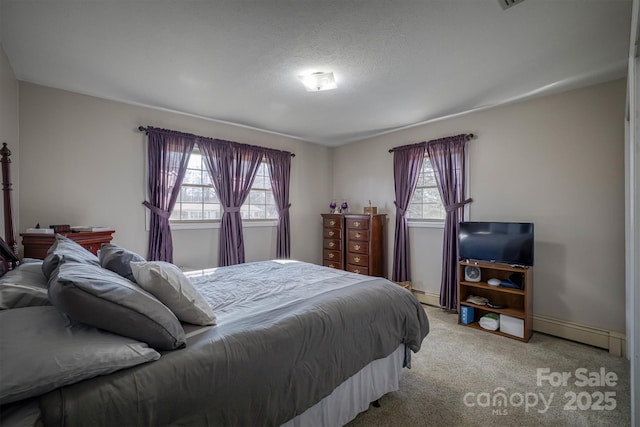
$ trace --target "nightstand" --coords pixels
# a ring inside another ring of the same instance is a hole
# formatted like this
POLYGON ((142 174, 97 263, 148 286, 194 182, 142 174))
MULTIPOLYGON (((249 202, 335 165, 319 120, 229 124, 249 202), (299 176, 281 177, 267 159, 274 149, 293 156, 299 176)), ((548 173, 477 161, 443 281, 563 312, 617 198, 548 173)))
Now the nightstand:
MULTIPOLYGON (((21 233, 24 250, 23 257, 28 258, 45 259, 48 250, 55 241, 55 234, 27 233, 21 233)), ((104 243, 110 243, 112 239, 112 235, 116 230, 104 230, 106 231, 84 232, 79 232, 59 233, 76 242, 91 252, 97 255, 97 252, 104 243)))

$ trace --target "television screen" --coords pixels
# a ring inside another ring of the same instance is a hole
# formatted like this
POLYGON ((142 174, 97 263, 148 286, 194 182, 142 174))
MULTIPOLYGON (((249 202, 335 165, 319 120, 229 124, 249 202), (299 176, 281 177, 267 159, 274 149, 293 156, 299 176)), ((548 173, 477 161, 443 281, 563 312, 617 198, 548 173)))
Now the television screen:
POLYGON ((461 222, 459 230, 459 258, 502 263, 516 265, 533 266, 534 260, 534 223, 492 222, 461 222))

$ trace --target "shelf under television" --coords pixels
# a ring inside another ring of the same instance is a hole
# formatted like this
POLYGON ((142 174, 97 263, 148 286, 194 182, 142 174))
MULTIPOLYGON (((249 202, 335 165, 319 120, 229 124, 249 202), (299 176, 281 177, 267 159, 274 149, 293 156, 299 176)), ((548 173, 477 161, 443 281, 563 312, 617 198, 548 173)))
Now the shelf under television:
POLYGON ((470 307, 474 308, 472 323, 466 324, 461 323, 462 310, 459 310, 459 324, 525 342, 529 340, 532 334, 533 282, 533 267, 525 266, 517 266, 501 263, 471 260, 460 260, 458 268, 458 301, 459 307, 470 307), (492 331, 481 328, 478 322, 481 317, 488 313, 493 313, 523 320, 523 338, 498 331, 492 331), (503 281, 510 281, 514 283, 518 278, 513 278, 514 273, 521 276, 523 289, 500 286, 493 286, 488 284, 488 280, 493 278, 503 281), (506 308, 492 308, 486 305, 480 305, 465 301, 472 295, 485 298, 494 304, 503 306, 506 308), (465 280, 465 270, 468 265, 480 269, 480 282, 465 280))
POLYGON ((498 314, 502 314, 517 318, 524 319, 525 315, 524 310, 520 309, 506 307, 504 308, 492 308, 485 305, 480 305, 468 302, 461 302, 461 306, 468 306, 473 307, 477 309, 498 314))
POLYGON ((460 281, 460 285, 482 289, 488 289, 492 291, 497 291, 506 293, 510 293, 518 295, 524 295, 525 291, 523 290, 512 288, 501 286, 493 286, 489 285, 485 282, 478 282, 460 281))
POLYGON ((515 265, 503 263, 487 261, 475 260, 460 260, 458 264, 465 266, 475 266, 481 268, 485 268, 490 269, 494 268, 500 270, 505 270, 517 272, 523 272, 532 267, 528 266, 520 265, 515 265))
POLYGON ((494 334, 510 338, 516 340, 524 342, 528 342, 528 338, 521 338, 517 336, 505 333, 498 330, 495 331, 482 328, 479 324, 478 322, 474 322, 469 324, 463 325, 475 329, 494 334))

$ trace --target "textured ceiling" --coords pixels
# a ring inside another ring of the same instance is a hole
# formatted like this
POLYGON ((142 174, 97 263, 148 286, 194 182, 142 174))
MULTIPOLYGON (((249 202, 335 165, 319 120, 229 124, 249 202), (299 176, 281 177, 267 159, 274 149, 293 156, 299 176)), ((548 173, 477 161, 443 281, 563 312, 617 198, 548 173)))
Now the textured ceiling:
POLYGON ((0 7, 0 39, 18 79, 110 99, 157 107, 288 135, 299 139, 333 146, 463 112, 626 76, 632 0, 527 0, 504 11, 497 0, 314 0, 229 0, 225 1, 159 0, 2 0, 0 7), (306 92, 296 76, 305 71, 334 71, 339 89, 323 92, 306 92))

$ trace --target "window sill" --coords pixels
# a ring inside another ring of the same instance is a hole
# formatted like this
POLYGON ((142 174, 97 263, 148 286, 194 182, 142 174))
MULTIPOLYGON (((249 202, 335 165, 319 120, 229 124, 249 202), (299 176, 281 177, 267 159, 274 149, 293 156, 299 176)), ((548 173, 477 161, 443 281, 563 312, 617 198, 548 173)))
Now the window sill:
POLYGON ((443 222, 435 221, 422 221, 408 220, 408 227, 411 228, 444 228, 444 220, 443 222))
MULTIPOLYGON (((208 229, 219 229, 221 225, 220 220, 215 222, 196 222, 174 223, 170 223, 171 230, 185 230, 208 229)), ((277 220, 253 221, 244 220, 242 224, 243 228, 266 227, 277 227, 277 220)))

